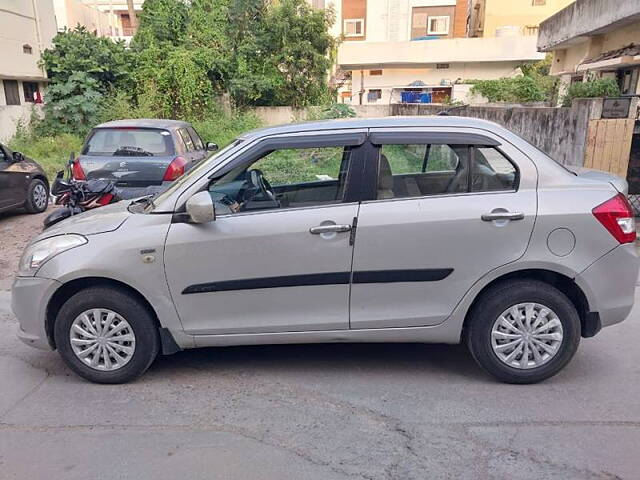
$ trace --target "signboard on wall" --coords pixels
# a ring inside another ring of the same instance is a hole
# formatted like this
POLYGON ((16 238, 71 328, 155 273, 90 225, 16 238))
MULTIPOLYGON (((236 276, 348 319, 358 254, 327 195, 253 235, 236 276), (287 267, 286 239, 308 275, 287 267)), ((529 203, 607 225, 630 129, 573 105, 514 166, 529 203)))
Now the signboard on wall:
POLYGON ((631 102, 631 97, 623 98, 604 98, 603 103, 601 118, 606 119, 611 119, 628 118, 631 102))

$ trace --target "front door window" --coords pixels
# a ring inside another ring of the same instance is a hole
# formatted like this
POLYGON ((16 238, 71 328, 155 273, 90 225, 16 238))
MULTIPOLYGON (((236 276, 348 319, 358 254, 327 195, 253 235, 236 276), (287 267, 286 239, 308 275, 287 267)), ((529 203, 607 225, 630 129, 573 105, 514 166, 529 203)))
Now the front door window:
POLYGON ((348 168, 352 153, 351 147, 319 147, 299 149, 280 149, 273 151, 250 163, 238 166, 210 184, 209 189, 213 199, 227 213, 238 213, 248 211, 306 207, 341 203, 344 197, 348 168))

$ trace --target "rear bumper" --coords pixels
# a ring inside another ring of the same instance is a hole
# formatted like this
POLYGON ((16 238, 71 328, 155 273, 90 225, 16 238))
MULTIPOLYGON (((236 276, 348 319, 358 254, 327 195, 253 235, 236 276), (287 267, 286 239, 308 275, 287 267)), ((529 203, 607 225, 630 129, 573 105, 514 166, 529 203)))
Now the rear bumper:
POLYGON ((629 315, 634 303, 634 295, 640 264, 635 244, 626 244, 617 247, 602 257, 575 278, 576 283, 583 291, 587 297, 590 311, 598 314, 601 327, 607 327, 621 322, 629 315))
POLYGON ((53 349, 48 340, 45 327, 46 307, 51 297, 61 284, 54 280, 36 277, 16 277, 12 286, 11 307, 19 323, 17 334, 18 338, 28 345, 36 348, 49 350, 53 349))

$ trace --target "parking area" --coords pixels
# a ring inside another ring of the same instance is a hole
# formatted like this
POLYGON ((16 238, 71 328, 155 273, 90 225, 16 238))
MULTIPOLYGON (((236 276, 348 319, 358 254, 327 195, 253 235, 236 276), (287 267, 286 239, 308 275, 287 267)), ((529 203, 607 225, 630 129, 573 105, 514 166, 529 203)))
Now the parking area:
MULTIPOLYGON (((559 375, 537 386, 501 385, 482 373, 463 347, 434 345, 326 345, 241 347, 188 351, 160 358, 141 379, 129 385, 111 386, 89 384, 70 372, 55 353, 30 349, 15 337, 16 322, 11 313, 8 274, 17 261, 2 257, 0 285, 0 473, 1 479, 80 478, 172 479, 179 478, 369 479, 482 478, 634 479, 638 477, 640 432, 640 305, 627 321, 583 342, 572 363, 559 375)), ((21 250, 20 239, 36 232, 20 225, 38 220, 33 216, 1 217, 2 255, 10 249, 21 250)))

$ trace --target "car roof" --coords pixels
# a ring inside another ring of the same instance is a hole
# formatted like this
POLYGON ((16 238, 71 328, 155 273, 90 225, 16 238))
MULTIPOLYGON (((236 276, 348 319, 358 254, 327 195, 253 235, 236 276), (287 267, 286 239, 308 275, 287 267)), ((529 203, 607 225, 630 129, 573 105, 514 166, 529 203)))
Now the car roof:
POLYGON ((411 127, 459 127, 476 128, 498 132, 508 132, 505 128, 493 122, 476 118, 443 115, 439 116, 395 116, 375 118, 356 118, 324 120, 280 125, 257 129, 243 134, 239 137, 245 141, 272 135, 311 132, 325 130, 376 128, 411 127))
POLYGON ((110 121, 98 125, 94 128, 121 128, 130 127, 148 128, 171 129, 190 126, 191 125, 187 122, 177 120, 161 119, 124 119, 120 120, 110 121))

